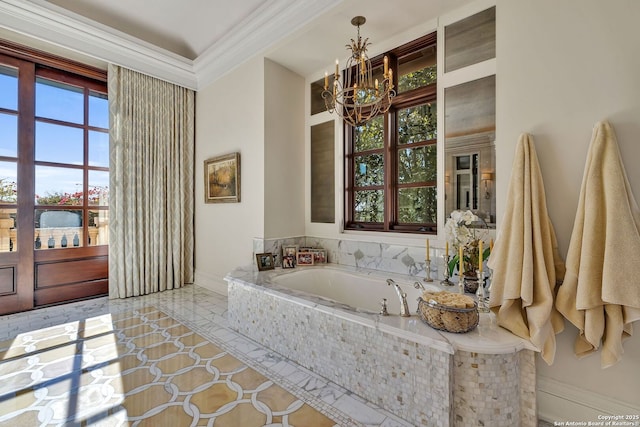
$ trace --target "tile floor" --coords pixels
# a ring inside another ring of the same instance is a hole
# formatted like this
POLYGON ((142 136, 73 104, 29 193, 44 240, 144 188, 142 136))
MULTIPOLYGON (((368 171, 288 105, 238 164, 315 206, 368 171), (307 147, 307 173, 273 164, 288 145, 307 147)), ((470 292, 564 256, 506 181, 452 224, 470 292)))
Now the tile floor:
POLYGON ((0 383, 0 426, 137 425, 172 426, 203 425, 249 427, 255 425, 286 426, 355 426, 408 427, 407 423, 227 328, 225 316, 228 301, 225 297, 196 286, 188 286, 178 290, 122 300, 95 299, 0 317, 0 378, 5 377, 0 383), (195 413, 197 408, 206 408, 205 403, 195 404, 201 398, 205 401, 219 400, 226 404, 195 413), (195 370, 201 371, 195 376, 186 375, 195 370), (127 400, 122 400, 122 391, 127 392, 127 400), (75 369, 80 375, 68 375, 75 369), (212 383, 219 384, 212 392, 212 383), (109 409, 98 409, 100 404, 109 409))

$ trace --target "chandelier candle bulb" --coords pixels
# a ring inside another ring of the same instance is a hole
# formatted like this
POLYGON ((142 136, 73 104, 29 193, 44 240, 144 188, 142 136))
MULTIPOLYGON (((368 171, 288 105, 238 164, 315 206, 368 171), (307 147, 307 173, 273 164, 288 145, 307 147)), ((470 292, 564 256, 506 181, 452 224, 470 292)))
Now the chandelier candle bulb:
POLYGON ((383 60, 384 64, 384 78, 387 78, 388 76, 389 69, 388 66, 388 57, 386 56, 385 55, 383 60))
POLYGON ((479 259, 478 272, 481 273, 483 272, 483 241, 481 240, 479 240, 479 259))
POLYGON ((328 74, 329 73, 325 72, 324 81, 324 90, 327 90, 328 88, 328 74))
POLYGON ((339 77, 339 61, 340 60, 336 59, 335 64, 335 79, 337 80, 339 77))

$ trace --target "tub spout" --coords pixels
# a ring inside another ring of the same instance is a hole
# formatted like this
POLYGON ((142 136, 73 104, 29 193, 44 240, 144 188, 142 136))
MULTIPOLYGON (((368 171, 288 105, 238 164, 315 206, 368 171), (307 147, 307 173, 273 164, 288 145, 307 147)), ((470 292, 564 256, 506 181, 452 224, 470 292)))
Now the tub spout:
POLYGON ((423 284, 417 281, 414 284, 414 288, 417 289, 421 289, 422 291, 426 291, 426 289, 423 284))
POLYGON ((401 308, 400 317, 409 317, 410 315, 408 305, 406 298, 407 297, 406 293, 402 292, 401 288, 396 282, 391 279, 387 279, 387 284, 390 286, 394 286, 395 289, 401 304, 401 308))

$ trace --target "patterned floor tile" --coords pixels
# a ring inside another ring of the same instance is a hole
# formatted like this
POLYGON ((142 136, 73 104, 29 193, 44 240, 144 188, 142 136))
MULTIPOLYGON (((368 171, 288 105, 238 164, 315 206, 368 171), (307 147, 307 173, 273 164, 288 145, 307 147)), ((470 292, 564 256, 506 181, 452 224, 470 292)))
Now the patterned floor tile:
POLYGON ((0 362, 0 425, 40 426, 81 425, 183 426, 196 425, 246 427, 273 425, 308 426, 335 426, 334 421, 202 336, 155 307, 147 306, 128 312, 104 315, 24 333, 2 344, 4 357, 0 362))

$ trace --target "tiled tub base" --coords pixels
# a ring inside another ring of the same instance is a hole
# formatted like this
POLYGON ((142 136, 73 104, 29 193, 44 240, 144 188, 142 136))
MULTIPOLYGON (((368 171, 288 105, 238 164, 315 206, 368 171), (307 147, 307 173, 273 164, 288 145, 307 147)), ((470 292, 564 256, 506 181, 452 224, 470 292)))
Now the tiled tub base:
MULTIPOLYGON (((336 308, 302 302, 294 297, 228 277, 228 320, 231 328, 389 411, 416 426, 520 425, 535 426, 535 369, 533 352, 529 350, 489 355, 454 350, 418 342, 380 330, 374 323, 354 321, 352 314, 341 317, 336 308)), ((416 316, 407 321, 419 321, 416 316)))

